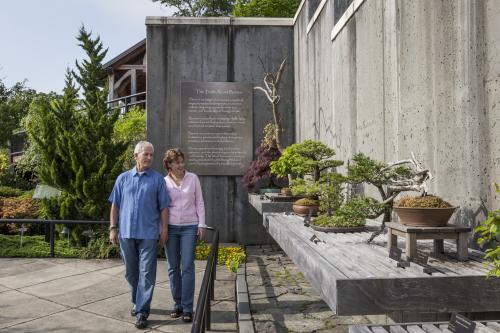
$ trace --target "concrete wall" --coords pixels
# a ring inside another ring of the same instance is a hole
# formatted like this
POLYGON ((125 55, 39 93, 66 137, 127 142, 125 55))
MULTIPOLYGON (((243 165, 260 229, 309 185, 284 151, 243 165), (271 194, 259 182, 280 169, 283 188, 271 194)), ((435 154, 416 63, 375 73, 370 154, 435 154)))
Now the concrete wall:
POLYGON ((343 24, 341 19, 336 29, 342 28, 332 41, 334 0, 324 0, 314 18, 309 22, 305 4, 296 17, 294 28, 295 58, 296 140, 301 141, 308 138, 318 139, 334 147, 340 157, 346 160, 359 151, 378 159, 389 161, 408 158, 412 151, 432 171, 435 178, 430 184, 430 190, 462 208, 457 215, 457 224, 474 225, 483 218, 486 210, 500 207, 500 198, 494 194, 493 181, 500 182, 500 41, 500 2, 495 0, 481 1, 454 0, 432 1, 388 0, 355 0, 351 7, 358 10, 343 24))
MULTIPOLYGON (((291 19, 252 19, 208 18, 178 18, 148 17, 146 21, 147 29, 147 121, 148 138, 154 145, 157 152, 154 167, 158 170, 162 170, 161 163, 163 153, 167 148, 180 146, 180 81, 238 82, 261 86, 263 82, 263 69, 258 57, 270 68, 276 70, 284 57, 289 59, 283 75, 281 87, 281 101, 279 106, 283 116, 285 132, 284 139, 286 146, 294 141, 294 104, 293 91, 294 87, 293 64, 293 28, 291 19)), ((235 241, 246 244, 259 244, 271 241, 262 225, 262 217, 248 203, 247 192, 241 184, 241 177, 213 176, 201 176, 201 180, 205 201, 208 225, 218 228, 223 242, 235 241)), ((260 143, 263 128, 272 118, 270 106, 264 95, 254 90, 253 100, 254 116, 253 146, 257 147, 260 143)))

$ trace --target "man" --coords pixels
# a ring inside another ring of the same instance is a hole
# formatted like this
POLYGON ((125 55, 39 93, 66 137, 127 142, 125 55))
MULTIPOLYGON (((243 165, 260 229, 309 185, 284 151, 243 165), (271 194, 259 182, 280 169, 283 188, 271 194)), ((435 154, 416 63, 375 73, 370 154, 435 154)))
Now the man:
POLYGON ((110 217, 110 231, 109 238, 111 243, 115 244, 119 243, 125 267, 125 277, 131 289, 133 307, 130 314, 137 317, 135 326, 140 329, 146 328, 156 278, 157 258, 157 248, 158 238, 161 247, 166 243, 168 236, 168 205, 170 201, 163 177, 157 172, 151 169, 154 151, 152 143, 141 141, 135 146, 134 155, 136 166, 130 170, 119 175, 116 181, 112 192, 108 200, 112 203, 110 217))

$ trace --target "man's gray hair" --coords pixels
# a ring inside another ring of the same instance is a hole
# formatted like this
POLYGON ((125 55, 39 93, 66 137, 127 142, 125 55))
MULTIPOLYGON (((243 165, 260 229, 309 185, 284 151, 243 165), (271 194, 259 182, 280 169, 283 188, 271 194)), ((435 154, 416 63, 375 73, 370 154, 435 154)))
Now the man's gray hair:
POLYGON ((146 147, 150 147, 154 153, 154 148, 152 144, 150 142, 146 141, 141 141, 137 143, 134 150, 134 155, 137 154, 139 154, 144 151, 146 147))

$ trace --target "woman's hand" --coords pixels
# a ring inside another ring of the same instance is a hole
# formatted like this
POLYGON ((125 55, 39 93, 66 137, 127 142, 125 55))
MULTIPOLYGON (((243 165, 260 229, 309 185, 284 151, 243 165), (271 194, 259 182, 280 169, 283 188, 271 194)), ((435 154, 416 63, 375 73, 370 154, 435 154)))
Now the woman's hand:
POLYGON ((197 235, 199 236, 199 239, 203 239, 205 234, 205 228, 198 227, 197 235))

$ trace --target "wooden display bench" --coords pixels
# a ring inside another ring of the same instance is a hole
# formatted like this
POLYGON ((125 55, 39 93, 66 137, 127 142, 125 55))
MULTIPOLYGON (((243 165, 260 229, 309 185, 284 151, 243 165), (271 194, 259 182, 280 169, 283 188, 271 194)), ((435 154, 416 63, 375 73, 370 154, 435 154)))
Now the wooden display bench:
POLYGON ((388 229, 388 239, 387 246, 389 250, 393 246, 397 246, 397 237, 400 236, 405 238, 406 255, 408 260, 413 259, 417 257, 417 240, 428 239, 434 240, 434 254, 438 255, 444 253, 444 239, 455 239, 457 246, 457 260, 464 261, 468 260, 468 236, 471 229, 470 227, 452 225, 448 225, 444 227, 421 227, 409 226, 394 222, 390 222, 385 224, 388 229))

